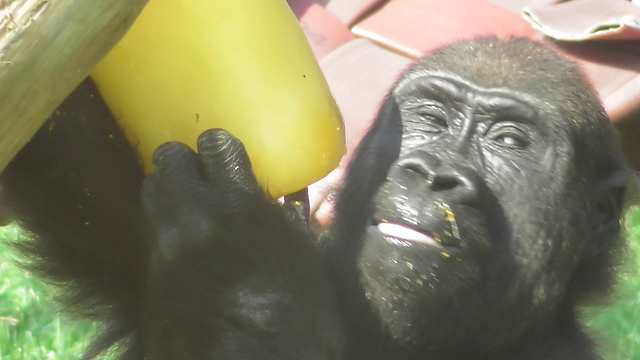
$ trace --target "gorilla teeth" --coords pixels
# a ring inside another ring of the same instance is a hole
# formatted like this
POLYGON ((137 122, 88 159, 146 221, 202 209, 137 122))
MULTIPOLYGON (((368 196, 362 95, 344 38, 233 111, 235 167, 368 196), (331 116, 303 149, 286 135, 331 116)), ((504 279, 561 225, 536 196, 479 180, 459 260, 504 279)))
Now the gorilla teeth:
POLYGON ((440 244, 433 237, 417 231, 406 226, 401 225, 393 223, 380 223, 377 225, 379 230, 383 235, 403 240, 439 246, 440 244))

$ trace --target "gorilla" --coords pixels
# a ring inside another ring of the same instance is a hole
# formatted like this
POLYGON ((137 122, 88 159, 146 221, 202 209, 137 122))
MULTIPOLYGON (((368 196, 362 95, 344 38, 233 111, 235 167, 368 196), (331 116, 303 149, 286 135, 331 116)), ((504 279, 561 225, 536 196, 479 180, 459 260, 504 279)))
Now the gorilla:
POLYGON ((616 133, 595 94, 576 64, 560 57, 544 45, 522 39, 504 41, 488 38, 459 43, 434 52, 406 71, 388 95, 350 165, 343 188, 338 193, 334 220, 328 229, 310 227, 304 191, 277 202, 269 199, 258 185, 242 143, 224 130, 212 129, 199 136, 197 152, 178 142, 160 146, 153 157, 154 173, 145 180, 136 155, 89 81, 78 88, 3 173, 4 200, 23 227, 33 234, 32 239, 15 245, 32 259, 29 266, 50 282, 64 287, 63 303, 72 314, 102 320, 104 328, 84 357, 90 359, 115 346, 121 359, 334 359, 543 360, 600 359, 593 341, 584 333, 577 310, 606 298, 614 279, 616 262, 623 246, 620 225, 630 178, 616 133))

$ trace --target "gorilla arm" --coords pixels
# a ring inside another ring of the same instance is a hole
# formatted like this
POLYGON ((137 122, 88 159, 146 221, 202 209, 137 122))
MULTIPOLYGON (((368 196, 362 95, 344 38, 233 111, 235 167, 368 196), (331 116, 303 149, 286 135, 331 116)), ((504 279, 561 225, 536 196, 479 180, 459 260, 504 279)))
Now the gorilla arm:
POLYGON ((102 332, 85 355, 88 359, 123 338, 129 341, 129 357, 139 354, 139 317, 147 272, 148 238, 139 190, 145 178, 135 152, 105 105, 91 80, 87 79, 72 93, 0 175, 0 182, 4 189, 0 202, 7 205, 21 227, 32 233, 31 240, 17 244, 29 258, 31 268, 50 283, 64 285, 62 302, 68 312, 79 317, 105 321, 102 332))

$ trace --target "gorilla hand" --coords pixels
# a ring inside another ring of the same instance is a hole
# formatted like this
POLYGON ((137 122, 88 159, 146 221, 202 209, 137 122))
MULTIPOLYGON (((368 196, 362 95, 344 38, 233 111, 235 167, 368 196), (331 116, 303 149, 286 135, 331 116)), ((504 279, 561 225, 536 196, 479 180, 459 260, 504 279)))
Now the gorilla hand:
POLYGON ((224 131, 211 130, 202 134, 198 141, 199 155, 183 144, 175 142, 167 143, 157 149, 153 158, 155 173, 146 180, 143 189, 143 197, 144 205, 158 235, 158 250, 166 256, 172 257, 174 252, 185 246, 184 241, 192 243, 206 242, 210 239, 222 244, 230 232, 251 230, 242 227, 242 223, 250 213, 258 208, 269 207, 253 176, 250 163, 241 143, 224 131))
POLYGON ((333 336, 337 333, 333 297, 321 256, 298 221, 296 211, 287 211, 267 198, 255 179, 249 159, 241 142, 224 130, 209 130, 199 137, 197 154, 184 144, 172 142, 157 148, 153 158, 155 173, 145 181, 142 191, 143 203, 154 232, 149 268, 147 319, 151 339, 146 340, 151 358, 208 359, 212 358, 309 359, 325 359, 335 346, 333 336))

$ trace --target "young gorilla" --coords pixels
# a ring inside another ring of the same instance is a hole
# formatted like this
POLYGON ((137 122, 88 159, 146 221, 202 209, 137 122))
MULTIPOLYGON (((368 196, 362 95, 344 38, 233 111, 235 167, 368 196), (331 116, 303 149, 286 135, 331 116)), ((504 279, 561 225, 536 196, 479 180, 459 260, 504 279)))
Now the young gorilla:
POLYGON ((200 136, 197 153, 179 143, 164 144, 154 154, 155 173, 142 185, 142 205, 137 194, 143 181, 134 155, 109 117, 88 118, 85 108, 72 108, 76 115, 53 117, 1 177, 13 210, 37 236, 22 249, 36 256, 41 273, 49 279, 70 286, 71 308, 105 320, 105 330, 88 354, 89 358, 122 339, 125 359, 467 359, 544 360, 598 359, 576 318, 576 307, 607 294, 612 281, 614 260, 621 245, 620 220, 628 175, 614 129, 576 65, 562 59, 543 46, 522 39, 506 42, 483 39, 450 46, 420 61, 401 78, 388 97, 356 154, 339 197, 333 226, 317 242, 291 202, 281 206, 267 199, 257 184, 241 143, 223 130, 211 130, 200 136), (149 225, 140 215, 144 207, 149 225))

